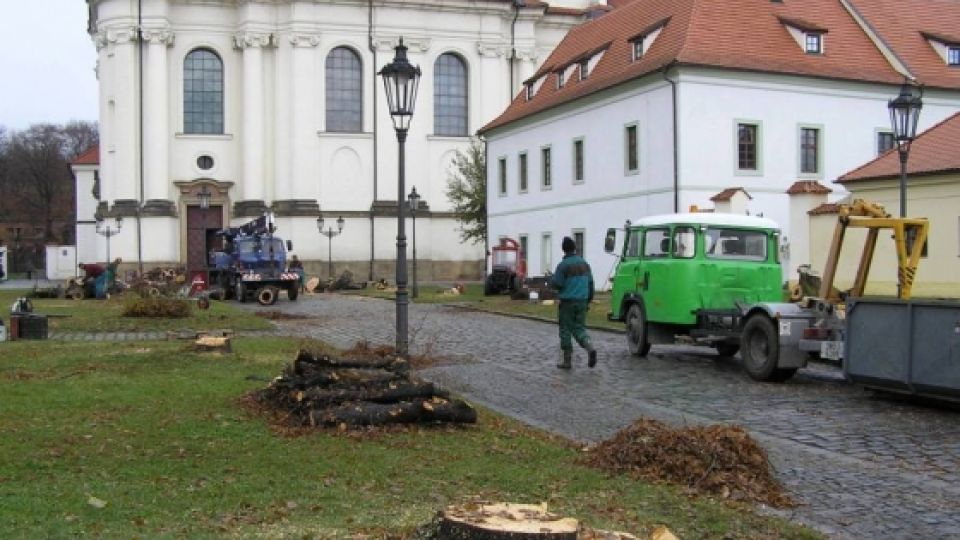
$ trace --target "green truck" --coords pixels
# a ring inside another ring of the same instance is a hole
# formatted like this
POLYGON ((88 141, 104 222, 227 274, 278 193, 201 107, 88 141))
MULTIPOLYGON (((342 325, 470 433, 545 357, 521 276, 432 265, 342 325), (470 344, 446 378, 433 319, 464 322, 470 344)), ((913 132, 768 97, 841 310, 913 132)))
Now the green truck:
MULTIPOLYGON (((620 257, 613 278, 611 308, 607 318, 625 322, 629 350, 636 356, 646 356, 652 344, 685 343, 714 347, 721 356, 734 356, 742 346, 757 348, 762 354, 765 347, 777 347, 777 310, 794 311, 793 304, 784 303, 783 274, 779 257, 779 226, 771 220, 759 217, 713 213, 683 213, 648 217, 627 224, 620 231, 622 238, 617 248, 617 229, 608 229, 604 249, 620 257)), ((781 381, 791 377, 807 360, 786 355, 754 354, 743 350, 744 366, 750 376, 758 380, 781 381)))

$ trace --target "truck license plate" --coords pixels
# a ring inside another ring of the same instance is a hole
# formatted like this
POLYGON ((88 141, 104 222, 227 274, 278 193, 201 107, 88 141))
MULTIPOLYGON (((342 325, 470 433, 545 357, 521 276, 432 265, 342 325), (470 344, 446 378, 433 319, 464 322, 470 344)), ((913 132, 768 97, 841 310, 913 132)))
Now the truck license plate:
POLYGON ((820 357, 824 359, 835 360, 841 360, 843 357, 843 346, 842 342, 836 341, 826 341, 821 343, 820 357))

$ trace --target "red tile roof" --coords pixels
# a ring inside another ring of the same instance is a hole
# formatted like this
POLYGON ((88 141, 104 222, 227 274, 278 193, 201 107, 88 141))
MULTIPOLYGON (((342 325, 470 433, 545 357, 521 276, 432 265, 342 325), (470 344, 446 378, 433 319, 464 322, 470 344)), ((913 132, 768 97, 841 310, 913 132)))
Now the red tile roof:
MULTIPOLYGON (((907 173, 913 175, 938 174, 960 172, 960 152, 956 151, 960 143, 960 113, 956 113, 916 137, 911 145, 907 165, 907 173)), ((899 153, 895 150, 890 150, 873 160, 839 177, 836 182, 841 184, 882 178, 899 177, 900 173, 899 153)))
POLYGON ((728 188, 715 195, 710 198, 711 201, 716 202, 720 202, 729 201, 733 196, 735 194, 742 191, 749 199, 753 199, 743 187, 731 187, 733 188, 728 188))
POLYGON ((99 165, 99 146, 95 145, 81 154, 70 163, 73 165, 99 165))
POLYGON ((830 194, 833 190, 826 186, 825 186, 814 180, 800 180, 791 185, 785 193, 792 195, 801 194, 830 194))
POLYGON ((808 211, 808 215, 816 215, 835 214, 839 213, 839 204, 835 203, 824 203, 808 211))
MULTIPOLYGON (((546 74, 546 79, 532 99, 526 100, 526 92, 521 91, 503 113, 479 131, 485 132, 516 120, 659 70, 671 65, 702 66, 900 85, 903 79, 839 0, 813 0, 774 2, 767 0, 634 0, 613 2, 615 9, 603 16, 574 27, 541 66, 536 76, 546 74), (560 89, 556 88, 556 71, 569 65, 589 51, 597 49, 610 42, 605 54, 585 80, 573 77, 560 89), (824 31, 824 54, 807 54, 789 33, 783 20, 802 21, 803 25, 824 31), (632 61, 631 39, 652 25, 665 20, 663 31, 638 61, 632 61)), ((919 32, 924 31, 953 35, 960 26, 960 9, 953 0, 846 0, 853 3, 860 13, 897 52, 898 56, 915 72, 921 84, 960 90, 960 70, 949 68, 919 32), (898 22, 903 14, 910 24, 898 22)))

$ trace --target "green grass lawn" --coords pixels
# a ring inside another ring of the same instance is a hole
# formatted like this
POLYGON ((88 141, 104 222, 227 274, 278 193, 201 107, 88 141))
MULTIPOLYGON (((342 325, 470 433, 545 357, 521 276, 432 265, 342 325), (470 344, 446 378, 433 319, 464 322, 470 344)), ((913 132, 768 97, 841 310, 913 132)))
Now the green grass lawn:
MULTIPOLYGON (((466 284, 464 295, 451 295, 448 289, 436 286, 420 286, 418 299, 410 299, 415 303, 444 303, 455 304, 483 311, 539 318, 553 321, 557 321, 557 304, 532 303, 527 300, 512 300, 508 294, 488 296, 483 295, 483 284, 466 284)), ((587 316, 587 325, 591 327, 623 330, 625 323, 606 320, 610 307, 610 296, 608 292, 596 294, 587 316)), ((373 297, 391 299, 395 299, 395 290, 386 291, 368 287, 358 291, 341 291, 342 294, 356 294, 373 297)))
MULTIPOLYGON (((124 303, 123 297, 115 297, 108 300, 98 300, 90 299, 78 301, 67 299, 31 299, 35 313, 49 315, 48 326, 50 331, 103 332, 131 331, 158 331, 188 329, 201 330, 228 328, 235 330, 265 330, 273 327, 270 323, 250 312, 239 309, 230 302, 212 301, 210 310, 199 310, 194 307, 191 317, 178 319, 144 318, 125 317, 121 315, 124 303)), ((28 291, 0 290, 0 313, 5 325, 9 325, 9 309, 17 297, 26 296, 28 291)))
POLYGON ((320 432, 294 438, 277 434, 262 417, 249 415, 237 402, 243 394, 267 384, 247 377, 276 377, 299 345, 294 339, 235 339, 234 353, 221 356, 187 352, 183 341, 102 344, 25 341, 0 343, 0 528, 6 538, 112 537, 346 537, 364 532, 376 538, 405 535, 446 505, 478 499, 549 503, 552 510, 579 518, 589 525, 644 534, 663 523, 682 538, 816 538, 809 530, 735 506, 706 499, 690 499, 671 487, 651 485, 620 477, 611 478, 576 463, 580 449, 483 410, 478 425, 461 428, 415 428, 398 432, 356 435, 320 432))

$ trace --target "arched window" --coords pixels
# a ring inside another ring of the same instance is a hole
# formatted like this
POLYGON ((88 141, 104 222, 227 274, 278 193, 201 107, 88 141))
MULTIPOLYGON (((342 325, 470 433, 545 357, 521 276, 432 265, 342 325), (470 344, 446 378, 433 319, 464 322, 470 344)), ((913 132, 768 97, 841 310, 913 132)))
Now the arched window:
POLYGON ((450 53, 445 53, 437 58, 434 68, 434 134, 438 135, 459 136, 468 136, 467 116, 468 112, 467 71, 464 61, 457 55, 450 53))
POLYGON ((223 62, 216 53, 208 49, 195 49, 186 56, 183 67, 184 133, 193 134, 224 134, 223 77, 223 62))
POLYGON ((358 54, 350 48, 344 47, 338 47, 331 50, 326 59, 325 75, 326 85, 326 130, 334 132, 362 132, 362 71, 361 61, 358 54))

